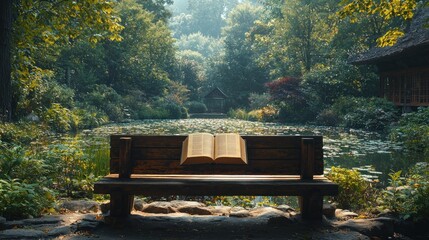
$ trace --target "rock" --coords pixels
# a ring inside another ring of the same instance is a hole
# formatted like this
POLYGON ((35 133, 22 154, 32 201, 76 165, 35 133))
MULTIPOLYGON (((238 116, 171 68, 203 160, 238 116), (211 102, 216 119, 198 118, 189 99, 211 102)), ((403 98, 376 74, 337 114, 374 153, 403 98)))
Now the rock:
POLYGON ((8 229, 17 228, 23 227, 25 225, 23 220, 16 220, 14 221, 6 221, 3 225, 4 229, 8 229))
POLYGON ((77 200, 69 200, 71 201, 66 201, 61 204, 60 207, 61 208, 66 209, 71 211, 90 212, 97 212, 99 209, 100 208, 99 203, 95 202, 96 201, 77 200))
POLYGON ((336 210, 335 206, 332 206, 334 205, 328 203, 324 203, 323 206, 323 210, 322 208, 323 215, 324 215, 328 218, 333 219, 331 218, 335 218, 336 214, 335 215, 336 210))
POLYGON ((9 229, 0 232, 0 239, 29 239, 34 238, 32 239, 37 239, 45 237, 45 233, 43 231, 31 229, 9 229))
POLYGON ((135 197, 134 204, 134 209, 138 211, 142 211, 145 203, 142 199, 136 198, 135 197))
POLYGON ((230 215, 231 207, 225 206, 213 206, 215 207, 210 207, 210 211, 212 212, 212 215, 223 216, 228 216, 230 215))
POLYGON ((353 212, 348 211, 350 210, 336 209, 335 212, 335 217, 338 219, 344 220, 356 217, 359 215, 353 212))
POLYGON ((271 207, 262 207, 260 208, 256 208, 251 210, 250 213, 253 217, 260 217, 266 215, 271 215, 275 214, 279 215, 283 215, 286 213, 282 211, 271 207))
POLYGON ((251 216, 256 217, 262 219, 266 219, 267 223, 270 224, 283 224, 291 222, 289 213, 270 207, 264 207, 262 208, 257 208, 250 211, 251 216))
POLYGON ((229 215, 230 217, 243 218, 250 217, 251 215, 249 211, 244 209, 242 210, 232 212, 231 211, 229 215))
POLYGON ((47 235, 51 237, 58 237, 58 236, 70 234, 72 231, 72 227, 70 226, 61 226, 53 229, 48 232, 47 235))
POLYGON ((190 207, 206 207, 206 205, 202 203, 193 201, 186 201, 178 200, 174 200, 169 203, 171 203, 171 207, 175 208, 190 207))
POLYGON ((101 223, 97 222, 83 221, 82 221, 77 224, 77 231, 91 231, 98 227, 98 225, 101 223))
POLYGON ((61 222, 63 220, 56 216, 44 216, 40 218, 27 219, 23 220, 22 220, 25 225, 33 225, 50 224, 56 224, 61 222))
POLYGON ((204 207, 199 207, 185 206, 177 209, 178 212, 191 214, 192 215, 212 215, 212 213, 208 208, 204 207))
POLYGON ((312 236, 312 239, 325 240, 370 240, 370 238, 369 237, 357 232, 351 231, 341 231, 337 232, 319 233, 318 233, 312 236))
POLYGON ((153 202, 151 203, 143 206, 142 212, 151 213, 160 213, 164 214, 177 212, 176 211, 176 209, 172 207, 170 202, 153 202))
POLYGON ((277 209, 281 211, 289 213, 291 212, 295 212, 295 209, 294 209, 288 205, 280 205, 274 208, 277 209))
POLYGON ((372 238, 373 237, 387 238, 393 236, 394 232, 394 220, 389 218, 376 218, 374 219, 351 219, 341 223, 339 223, 333 225, 341 229, 349 229, 363 234, 372 238))

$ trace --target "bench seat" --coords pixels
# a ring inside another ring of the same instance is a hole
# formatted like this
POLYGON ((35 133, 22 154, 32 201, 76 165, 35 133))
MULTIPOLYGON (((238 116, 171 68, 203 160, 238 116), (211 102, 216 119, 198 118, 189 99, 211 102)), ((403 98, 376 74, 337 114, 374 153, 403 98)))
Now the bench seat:
POLYGON ((95 184, 95 193, 108 194, 119 190, 131 194, 139 194, 151 196, 179 195, 194 196, 206 196, 223 195, 227 196, 238 195, 279 196, 299 196, 314 192, 318 192, 322 195, 329 196, 338 194, 338 186, 322 176, 314 176, 313 180, 302 180, 299 175, 202 175, 158 174, 132 174, 129 179, 123 179, 119 178, 118 174, 109 174, 95 184))

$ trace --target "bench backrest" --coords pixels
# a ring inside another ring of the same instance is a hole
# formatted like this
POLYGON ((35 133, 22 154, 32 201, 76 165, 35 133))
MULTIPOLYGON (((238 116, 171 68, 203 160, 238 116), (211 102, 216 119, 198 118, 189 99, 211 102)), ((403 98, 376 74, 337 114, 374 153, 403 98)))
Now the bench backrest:
POLYGON ((206 164, 200 165, 190 165, 180 166, 180 160, 182 143, 187 136, 157 136, 135 135, 112 135, 110 141, 111 141, 110 160, 110 173, 119 173, 121 177, 129 177, 129 174, 220 174, 243 175, 300 175, 304 179, 312 179, 314 175, 319 175, 323 174, 323 141, 322 136, 241 136, 246 140, 248 159, 248 165, 242 165, 206 164))

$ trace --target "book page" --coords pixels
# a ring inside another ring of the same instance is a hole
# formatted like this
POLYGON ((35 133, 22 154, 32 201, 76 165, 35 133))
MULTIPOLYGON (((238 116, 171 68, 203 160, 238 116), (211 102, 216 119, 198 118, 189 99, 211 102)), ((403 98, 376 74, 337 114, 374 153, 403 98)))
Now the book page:
POLYGON ((214 147, 213 136, 213 135, 206 133, 198 133, 196 134, 190 134, 188 137, 188 157, 194 157, 205 156, 213 158, 214 147))
POLYGON ((236 157, 241 158, 240 141, 241 137, 237 134, 230 133, 228 134, 220 134, 215 136, 215 158, 229 157, 232 158, 236 157))

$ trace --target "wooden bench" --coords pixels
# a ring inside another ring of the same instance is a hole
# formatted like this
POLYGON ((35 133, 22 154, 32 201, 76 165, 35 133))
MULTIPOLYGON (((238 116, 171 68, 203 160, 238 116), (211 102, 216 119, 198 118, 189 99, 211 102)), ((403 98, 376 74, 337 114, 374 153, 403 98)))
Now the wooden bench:
POLYGON ((95 183, 94 192, 98 194, 110 194, 110 217, 123 217, 129 215, 132 209, 134 195, 159 196, 179 195, 194 196, 226 196, 239 195, 262 196, 299 196, 301 214, 303 219, 312 220, 321 220, 322 216, 323 196, 332 196, 338 194, 338 185, 326 179, 323 175, 324 166, 323 159, 323 141, 321 136, 242 136, 246 140, 248 157, 248 165, 232 165, 212 164, 180 166, 181 145, 187 136, 137 136, 113 135, 110 140, 111 144, 110 174, 95 183))

